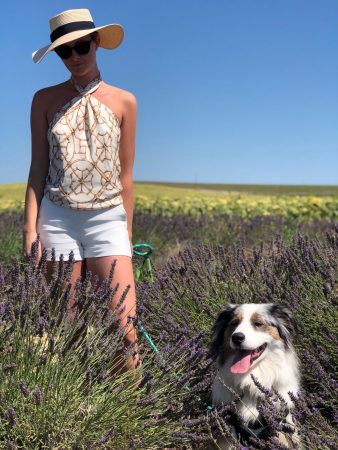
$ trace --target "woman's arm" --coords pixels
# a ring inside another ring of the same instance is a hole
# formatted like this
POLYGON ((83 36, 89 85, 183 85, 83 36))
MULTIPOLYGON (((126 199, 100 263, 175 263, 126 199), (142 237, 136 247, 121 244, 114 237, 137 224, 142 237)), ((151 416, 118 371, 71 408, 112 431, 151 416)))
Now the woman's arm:
POLYGON ((133 211, 134 203, 133 180, 133 168, 135 156, 136 123, 137 103, 135 96, 131 93, 127 92, 123 103, 123 115, 121 127, 121 134, 119 154, 121 169, 120 179, 122 184, 123 190, 122 192, 123 204, 127 214, 127 223, 130 242, 132 245, 132 233, 133 211))
MULTIPOLYGON (((30 121, 31 129, 31 162, 25 197, 24 219, 23 230, 23 253, 26 257, 31 251, 31 246, 37 235, 37 231, 36 227, 39 208, 43 194, 45 182, 48 171, 49 164, 48 143, 47 137, 48 123, 46 115, 46 98, 44 90, 39 90, 34 96, 32 101, 30 121)), ((39 258, 41 254, 41 250, 39 250, 39 258)))

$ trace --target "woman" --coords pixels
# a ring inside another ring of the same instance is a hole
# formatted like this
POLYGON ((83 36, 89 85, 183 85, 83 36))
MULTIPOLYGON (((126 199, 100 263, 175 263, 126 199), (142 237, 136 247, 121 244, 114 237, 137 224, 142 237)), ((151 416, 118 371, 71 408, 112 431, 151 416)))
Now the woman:
MULTIPOLYGON (((128 314, 135 317, 136 301, 132 262, 133 187, 132 177, 135 149, 136 115, 137 103, 134 94, 102 82, 96 59, 96 52, 99 47, 114 49, 121 43, 124 35, 123 28, 117 24, 96 27, 88 9, 75 9, 62 12, 50 20, 51 44, 33 53, 33 61, 38 64, 48 52, 54 50, 71 74, 71 78, 60 84, 36 91, 32 101, 31 116, 32 155, 26 194, 23 233, 23 254, 30 254, 32 244, 40 233, 39 258, 43 247, 47 249, 47 269, 49 278, 52 270, 51 253, 53 247, 58 260, 62 253, 65 261, 73 250, 75 262, 71 281, 73 287, 77 278, 87 270, 98 276, 101 281, 108 277, 113 261, 117 259, 112 283, 114 288, 118 282, 119 287, 113 301, 112 309, 127 285, 131 285, 125 300, 126 307, 120 326, 126 325, 128 314)), ((125 339, 125 347, 136 341, 136 330, 130 322, 125 339)), ((133 369, 139 362, 139 354, 129 360, 124 370, 133 369)), ((75 304, 73 297, 69 306, 75 304)))

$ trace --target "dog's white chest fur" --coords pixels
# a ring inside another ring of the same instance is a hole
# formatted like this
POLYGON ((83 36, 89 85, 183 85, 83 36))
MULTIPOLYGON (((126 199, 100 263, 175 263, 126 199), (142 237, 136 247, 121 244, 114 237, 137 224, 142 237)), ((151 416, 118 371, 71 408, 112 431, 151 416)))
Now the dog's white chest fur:
POLYGON ((251 375, 253 375, 261 385, 268 389, 272 388, 276 389, 290 407, 292 403, 288 392, 291 391, 296 395, 299 389, 298 364, 297 359, 294 352, 275 351, 268 354, 262 362, 258 363, 248 372, 244 374, 234 374, 230 372, 231 358, 224 363, 218 370, 212 386, 212 400, 213 404, 222 403, 228 403, 236 400, 239 411, 246 423, 254 422, 258 418, 257 404, 258 398, 263 395, 253 381, 251 375))

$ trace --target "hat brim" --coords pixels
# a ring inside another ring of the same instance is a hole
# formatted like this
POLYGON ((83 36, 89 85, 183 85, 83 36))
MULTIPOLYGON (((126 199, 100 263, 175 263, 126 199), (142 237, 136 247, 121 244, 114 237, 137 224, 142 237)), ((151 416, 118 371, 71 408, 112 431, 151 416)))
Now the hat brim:
POLYGON ((34 63, 38 64, 45 57, 47 53, 53 50, 58 46, 92 33, 96 31, 99 33, 100 39, 100 47, 108 49, 113 49, 118 47, 121 43, 123 39, 124 35, 124 30, 122 26, 118 24, 111 24, 103 26, 84 30, 80 30, 68 33, 65 35, 57 39, 51 44, 41 48, 32 53, 32 58, 34 63))

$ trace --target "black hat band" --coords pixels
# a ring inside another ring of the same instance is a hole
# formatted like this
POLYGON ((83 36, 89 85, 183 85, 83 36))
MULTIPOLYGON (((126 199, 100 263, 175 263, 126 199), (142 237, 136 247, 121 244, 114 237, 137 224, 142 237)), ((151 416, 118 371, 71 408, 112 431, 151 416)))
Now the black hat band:
POLYGON ((55 29, 50 35, 51 42, 53 42, 60 37, 71 32, 76 31, 90 29, 95 28, 94 22, 90 21, 79 21, 77 22, 72 22, 68 24, 63 25, 55 29))

